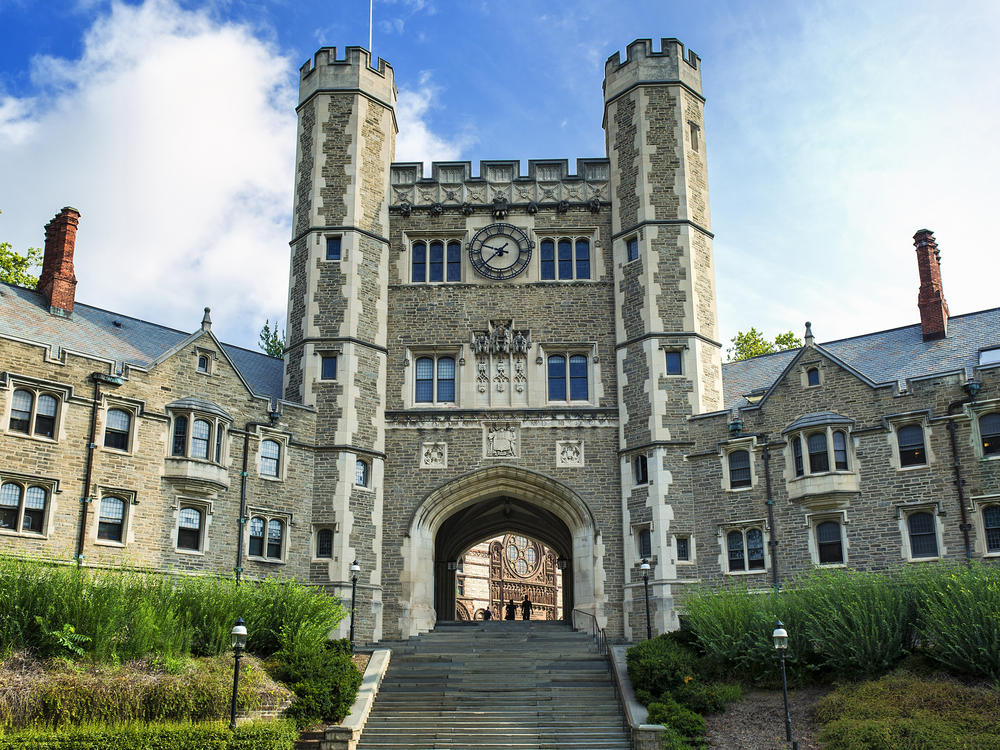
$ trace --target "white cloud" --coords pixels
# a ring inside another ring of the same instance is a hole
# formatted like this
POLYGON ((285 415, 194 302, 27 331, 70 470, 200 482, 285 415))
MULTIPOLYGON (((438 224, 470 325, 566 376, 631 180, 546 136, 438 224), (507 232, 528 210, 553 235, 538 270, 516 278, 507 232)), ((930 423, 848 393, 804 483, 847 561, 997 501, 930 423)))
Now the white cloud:
POLYGON ((439 89, 433 84, 430 73, 424 72, 420 75, 418 87, 414 90, 402 89, 398 92, 397 107, 397 117, 399 128, 396 144, 396 161, 422 161, 425 165, 425 172, 429 175, 431 161, 449 161, 459 159, 464 149, 474 142, 474 137, 468 133, 461 133, 451 138, 446 138, 432 132, 427 120, 439 89))

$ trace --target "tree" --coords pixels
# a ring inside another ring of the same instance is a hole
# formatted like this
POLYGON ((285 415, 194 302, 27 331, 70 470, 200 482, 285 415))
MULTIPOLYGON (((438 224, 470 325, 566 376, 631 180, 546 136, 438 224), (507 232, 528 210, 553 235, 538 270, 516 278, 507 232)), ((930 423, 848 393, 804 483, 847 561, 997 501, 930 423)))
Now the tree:
POLYGON ((803 342, 790 331, 778 334, 773 341, 769 340, 759 331, 754 326, 746 332, 738 331, 736 335, 731 339, 733 346, 727 349, 728 361, 735 361, 786 350, 801 347, 803 342))
POLYGON ((0 281, 11 284, 31 289, 36 288, 39 278, 28 271, 41 265, 43 257, 42 251, 37 248, 28 248, 24 255, 19 254, 14 251, 11 243, 5 242, 0 242, 0 281))
POLYGON ((277 320, 273 329, 271 328, 269 320, 267 318, 259 336, 259 348, 270 356, 279 358, 283 357, 285 342, 285 332, 278 333, 277 320))

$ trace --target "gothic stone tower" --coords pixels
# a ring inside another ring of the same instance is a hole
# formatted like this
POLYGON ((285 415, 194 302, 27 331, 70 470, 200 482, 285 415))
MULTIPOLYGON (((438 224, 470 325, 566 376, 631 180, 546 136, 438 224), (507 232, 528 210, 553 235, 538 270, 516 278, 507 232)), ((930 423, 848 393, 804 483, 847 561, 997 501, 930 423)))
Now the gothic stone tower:
POLYGON ((678 579, 671 526, 676 513, 691 502, 684 460, 688 416, 722 408, 721 359, 717 320, 708 192, 699 58, 674 39, 663 39, 658 53, 649 39, 630 43, 624 63, 616 52, 606 63, 604 87, 606 146, 611 165, 617 356, 623 521, 625 533, 638 538, 624 561, 631 584, 626 589, 627 636, 638 637, 644 624, 641 556, 649 556, 654 628, 658 633, 675 627, 670 583, 678 579))
POLYGON ((335 48, 323 48, 301 68, 285 374, 285 398, 317 408, 313 506, 313 536, 324 533, 324 545, 332 533, 332 554, 314 565, 314 579, 328 581, 328 589, 346 599, 350 596, 351 563, 357 559, 362 571, 358 582, 357 617, 359 631, 369 637, 380 638, 380 560, 384 442, 384 403, 386 362, 389 166, 394 155, 396 91, 392 68, 382 60, 372 69, 367 50, 348 46, 345 59, 338 61, 335 48))

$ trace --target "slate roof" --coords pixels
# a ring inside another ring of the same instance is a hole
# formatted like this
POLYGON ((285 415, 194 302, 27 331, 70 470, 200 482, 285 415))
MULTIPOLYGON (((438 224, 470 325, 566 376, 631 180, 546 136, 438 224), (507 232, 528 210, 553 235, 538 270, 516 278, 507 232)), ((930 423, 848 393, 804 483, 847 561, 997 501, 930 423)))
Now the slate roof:
MULTIPOLYGON (((953 316, 948 320, 948 338, 923 342, 920 323, 907 326, 824 343, 819 347, 878 384, 898 382, 913 378, 964 369, 969 372, 979 363, 979 350, 1000 345, 1000 308, 953 316)), ((747 405, 745 394, 765 390, 771 386, 800 350, 793 350, 723 364, 723 384, 726 409, 747 405)))
POLYGON ((821 411, 807 414, 797 419, 782 431, 782 434, 818 425, 837 424, 853 424, 854 420, 829 411, 821 411))
MULTIPOLYGON (((76 302, 71 319, 50 314, 43 296, 37 292, 0 282, 0 335, 14 337, 144 368, 148 368, 156 359, 187 338, 192 334, 76 302)), ((223 343, 223 348, 255 394, 281 399, 282 391, 283 361, 260 353, 223 343)))

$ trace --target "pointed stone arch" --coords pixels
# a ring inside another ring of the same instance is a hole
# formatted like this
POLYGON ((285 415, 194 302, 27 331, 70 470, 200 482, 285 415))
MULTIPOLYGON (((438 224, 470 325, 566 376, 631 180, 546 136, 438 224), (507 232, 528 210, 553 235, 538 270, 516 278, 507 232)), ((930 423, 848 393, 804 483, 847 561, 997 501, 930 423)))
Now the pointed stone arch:
POLYGON ((445 602, 454 601, 454 579, 448 575, 447 563, 473 544, 503 531, 517 530, 538 539, 568 561, 562 580, 570 596, 563 603, 568 616, 572 608, 582 609, 597 616, 602 625, 607 621, 604 611, 604 549, 599 528, 594 515, 583 498, 564 484, 543 474, 512 465, 498 465, 468 473, 442 485, 426 495, 412 514, 402 549, 400 632, 405 637, 432 629, 445 602))

